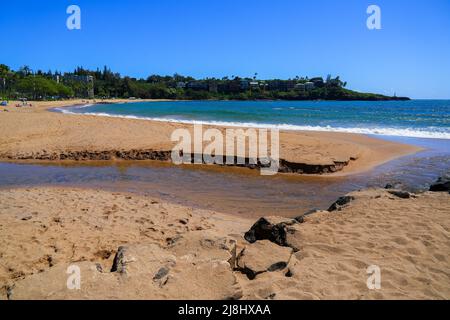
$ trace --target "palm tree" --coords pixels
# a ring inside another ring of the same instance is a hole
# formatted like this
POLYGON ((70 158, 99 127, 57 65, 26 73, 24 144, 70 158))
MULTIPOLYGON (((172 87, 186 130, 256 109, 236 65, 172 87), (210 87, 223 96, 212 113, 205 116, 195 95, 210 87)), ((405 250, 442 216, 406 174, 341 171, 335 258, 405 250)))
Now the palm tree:
POLYGON ((0 64, 0 76, 4 76, 8 73, 9 73, 10 70, 8 66, 4 64, 0 64))
POLYGON ((6 91, 6 85, 8 77, 10 73, 10 68, 7 66, 3 64, 0 64, 0 82, 2 90, 2 97, 6 91))
POLYGON ((19 69, 19 72, 23 74, 25 76, 26 76, 32 73, 32 69, 29 66, 25 65, 23 66, 19 69))

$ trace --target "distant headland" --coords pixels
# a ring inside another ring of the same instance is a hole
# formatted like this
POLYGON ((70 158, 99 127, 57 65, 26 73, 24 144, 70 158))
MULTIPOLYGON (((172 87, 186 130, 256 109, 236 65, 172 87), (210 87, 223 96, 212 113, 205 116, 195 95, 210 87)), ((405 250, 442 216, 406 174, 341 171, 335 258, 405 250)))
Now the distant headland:
POLYGON ((260 80, 256 72, 252 77, 243 78, 236 76, 219 78, 212 78, 196 79, 192 77, 175 74, 171 76, 152 75, 146 78, 139 79, 121 75, 112 71, 106 65, 102 70, 98 69, 94 71, 78 67, 72 72, 68 72, 33 70, 27 66, 22 67, 16 72, 4 64, 0 64, 0 96, 3 100, 14 99, 47 100, 54 100, 74 98, 90 98, 109 99, 114 98, 131 99, 135 98, 144 99, 201 100, 343 100, 347 101, 356 100, 374 101, 399 100, 411 100, 406 97, 389 96, 372 93, 364 93, 346 89, 347 82, 342 81, 339 76, 333 78, 330 74, 326 79, 319 77, 302 77, 298 76, 292 79, 272 79, 260 80))

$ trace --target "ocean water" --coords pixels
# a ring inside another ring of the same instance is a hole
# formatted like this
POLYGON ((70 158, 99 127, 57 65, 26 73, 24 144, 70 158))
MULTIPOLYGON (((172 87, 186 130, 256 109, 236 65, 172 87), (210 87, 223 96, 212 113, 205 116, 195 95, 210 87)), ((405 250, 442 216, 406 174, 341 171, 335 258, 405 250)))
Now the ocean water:
POLYGON ((285 130, 304 130, 344 132, 404 137, 450 139, 450 100, 413 100, 409 101, 184 101, 162 102, 145 102, 114 104, 100 104, 54 109, 60 112, 103 116, 132 118, 161 121, 212 124, 234 126, 278 128, 285 130))

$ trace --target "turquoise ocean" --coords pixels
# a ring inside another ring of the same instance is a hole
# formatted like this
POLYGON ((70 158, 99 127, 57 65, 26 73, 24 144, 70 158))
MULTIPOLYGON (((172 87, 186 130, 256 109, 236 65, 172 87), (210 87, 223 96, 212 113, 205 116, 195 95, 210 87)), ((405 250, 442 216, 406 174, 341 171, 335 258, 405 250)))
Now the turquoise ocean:
POLYGON ((306 130, 343 132, 369 134, 388 136, 445 139, 450 139, 450 100, 413 100, 409 101, 193 101, 147 102, 87 105, 56 109, 60 112, 115 117, 119 117, 172 122, 214 124, 218 125, 277 128, 284 130, 306 130))

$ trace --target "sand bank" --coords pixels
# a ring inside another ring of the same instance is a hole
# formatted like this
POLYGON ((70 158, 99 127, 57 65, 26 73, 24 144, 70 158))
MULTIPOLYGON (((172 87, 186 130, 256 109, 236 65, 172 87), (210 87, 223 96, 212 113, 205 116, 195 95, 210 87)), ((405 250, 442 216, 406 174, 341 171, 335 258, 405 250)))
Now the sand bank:
MULTIPOLYGON (((142 160, 167 160, 175 143, 169 140, 174 129, 182 128, 193 129, 189 125, 142 120, 126 119, 78 115, 67 115, 47 111, 50 108, 85 103, 89 101, 74 100, 69 102, 32 102, 33 107, 16 108, 14 102, 0 112, 0 160, 7 160, 142 160)), ((334 175, 343 175, 364 171, 396 158, 419 151, 417 147, 386 141, 362 135, 343 133, 311 132, 300 132, 286 131, 280 133, 280 157, 286 168, 285 172, 306 173, 334 173, 334 175)), ((119 99, 111 102, 124 102, 119 99)))
POLYGON ((269 218, 273 223, 283 223, 290 231, 284 237, 258 241, 252 245, 243 237, 255 221, 171 204, 141 196, 94 190, 51 188, 0 190, 0 298, 5 299, 276 299, 450 299, 450 218, 450 196, 447 192, 410 195, 405 199, 386 190, 369 190, 352 193, 331 212, 319 212, 299 219, 269 218), (82 277, 80 290, 68 290, 67 285, 67 268, 73 264, 80 268, 82 277), (381 290, 369 290, 367 286, 367 267, 377 264, 381 271, 381 290), (282 241, 285 246, 279 246, 276 242, 282 241))

